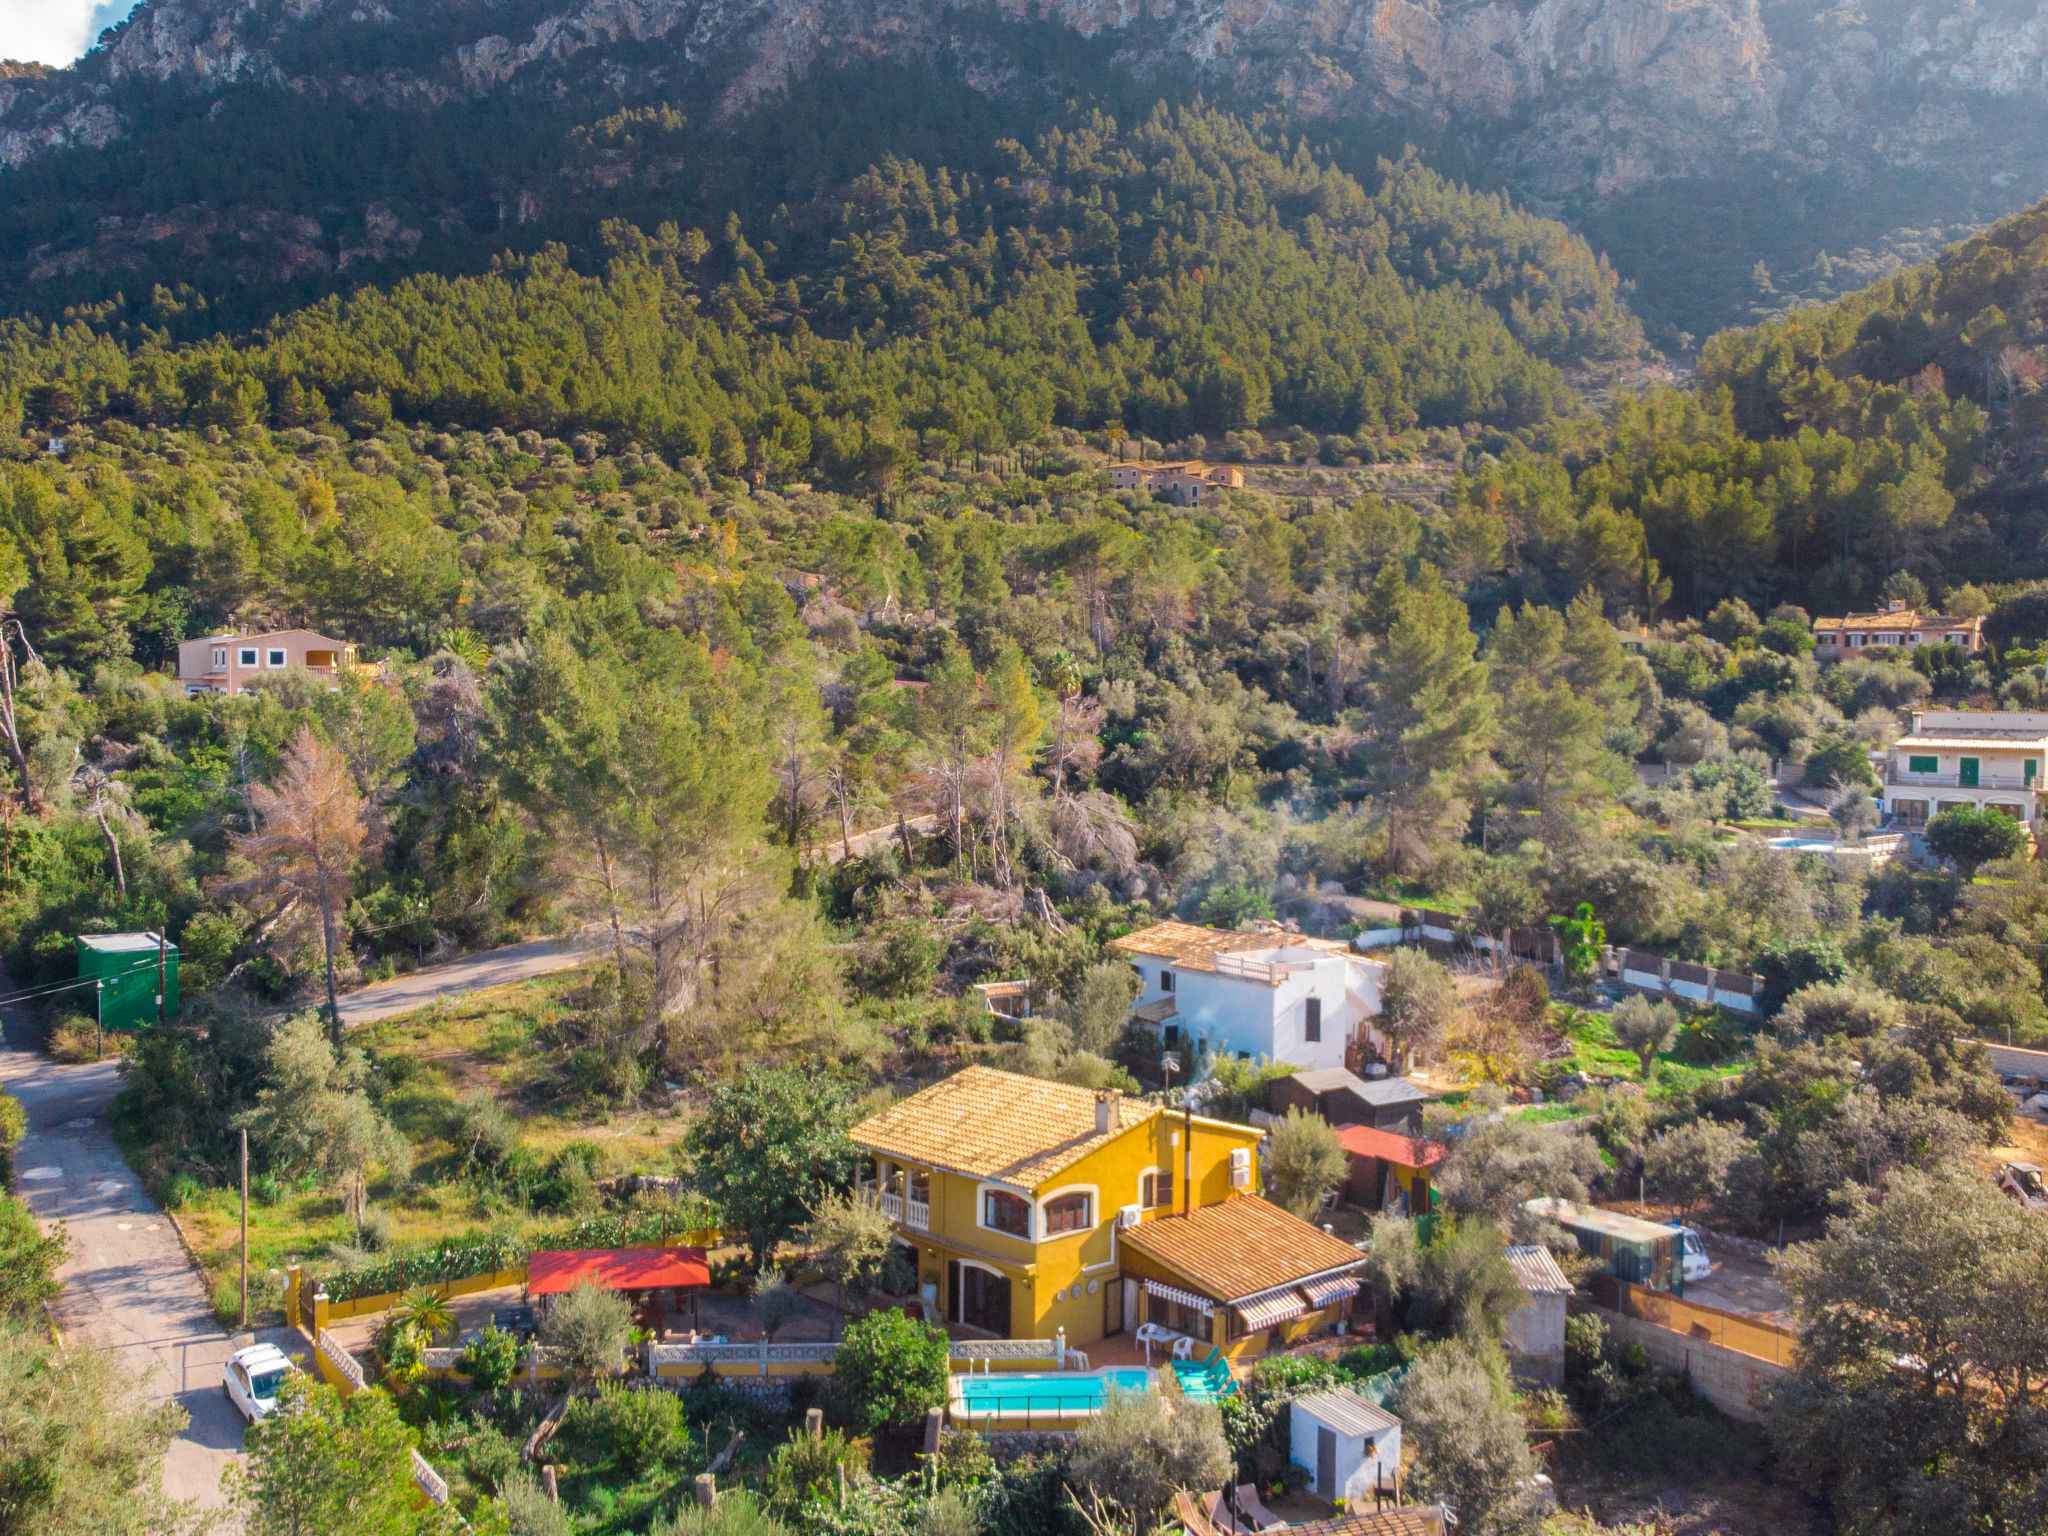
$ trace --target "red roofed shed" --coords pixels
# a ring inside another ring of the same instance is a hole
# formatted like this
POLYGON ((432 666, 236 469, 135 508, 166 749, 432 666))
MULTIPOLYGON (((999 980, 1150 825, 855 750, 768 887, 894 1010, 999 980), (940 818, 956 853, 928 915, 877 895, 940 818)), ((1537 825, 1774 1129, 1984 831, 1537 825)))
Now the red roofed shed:
POLYGON ((1369 1211, 1389 1210, 1414 1215, 1426 1214, 1433 1205, 1429 1171, 1447 1156, 1447 1148, 1438 1143, 1361 1125, 1338 1126, 1336 1134, 1351 1163, 1351 1174, 1345 1195, 1348 1202, 1369 1211))
POLYGON ((700 1247, 679 1247, 536 1251, 529 1257, 527 1291, 531 1298, 568 1292, 586 1280, 602 1289, 617 1291, 640 1291, 708 1286, 710 1278, 706 1251, 700 1247))

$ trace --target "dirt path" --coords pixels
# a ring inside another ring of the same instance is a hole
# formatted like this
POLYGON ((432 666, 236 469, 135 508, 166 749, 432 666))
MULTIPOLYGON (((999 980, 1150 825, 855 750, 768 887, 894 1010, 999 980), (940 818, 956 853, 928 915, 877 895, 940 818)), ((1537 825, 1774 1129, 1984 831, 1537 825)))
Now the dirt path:
POLYGON ((454 996, 529 979, 578 966, 590 958, 591 951, 571 940, 542 940, 509 946, 365 987, 338 999, 344 1027, 353 1027, 413 1011, 446 996, 454 996))

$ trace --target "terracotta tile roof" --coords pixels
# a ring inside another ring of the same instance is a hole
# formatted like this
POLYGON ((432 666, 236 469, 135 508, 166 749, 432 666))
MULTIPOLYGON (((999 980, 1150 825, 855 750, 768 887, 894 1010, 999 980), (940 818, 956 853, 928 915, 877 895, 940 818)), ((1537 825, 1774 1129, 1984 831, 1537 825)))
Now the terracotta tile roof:
POLYGON ((1364 1261, 1359 1250, 1259 1197, 1247 1195, 1195 1209, 1191 1214, 1159 1217, 1119 1234, 1119 1242, 1177 1273, 1212 1300, 1230 1302, 1364 1261))
POLYGON ((1383 1159, 1407 1167, 1420 1169, 1432 1167, 1446 1158, 1448 1149, 1441 1144, 1371 1127, 1349 1125, 1337 1127, 1337 1138, 1347 1152, 1359 1156, 1383 1159))
POLYGON ((1030 1187, 1061 1171, 1091 1151, 1158 1114, 1157 1106, 1121 1098, 1117 1128, 1098 1134, 1095 1091, 981 1066, 970 1066, 858 1124, 850 1134, 856 1146, 969 1175, 1030 1187))
POLYGON ((1169 921, 1156 924, 1113 940, 1111 946, 1127 953, 1166 959, 1182 969, 1213 972, 1216 954, 1275 949, 1290 944, 1295 936, 1267 931, 1239 932, 1169 921))

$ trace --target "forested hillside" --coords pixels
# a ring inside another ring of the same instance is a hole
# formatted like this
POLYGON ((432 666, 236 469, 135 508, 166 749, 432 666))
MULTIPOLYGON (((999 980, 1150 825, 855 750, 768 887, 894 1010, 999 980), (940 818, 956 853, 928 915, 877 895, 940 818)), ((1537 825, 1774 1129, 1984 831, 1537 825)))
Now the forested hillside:
MULTIPOLYGON (((1032 136, 865 164, 712 228, 655 218, 467 272, 395 275, 243 327, 196 288, 7 326, 0 356, 0 953, 18 986, 71 982, 79 934, 162 930, 179 946, 184 1016, 135 1033, 114 1124, 235 1318, 238 1132, 250 1133, 257 1313, 293 1264, 354 1297, 502 1269, 532 1247, 658 1240, 717 1224, 748 1239, 718 1263, 763 1331, 817 1256, 844 1306, 916 1291, 877 1207, 844 1198, 858 1107, 975 1062, 1094 1089, 1193 1084, 1207 1113, 1247 1118, 1284 1064, 1239 1060, 1129 1023, 1137 978, 1111 940, 1164 918, 1354 937, 1393 901, 1448 908, 1461 935, 1551 928, 1564 958, 1552 978, 1394 949, 1374 1029, 1447 1074, 1443 1221, 1374 1218, 1372 1258, 1392 1332, 1356 1355, 1253 1372, 1235 1430, 1177 1415, 1209 1482, 1270 1475, 1284 1390, 1407 1366, 1418 1466, 1489 1534, 1535 1536, 1526 1428, 1563 1440, 1559 1476, 1698 1481, 1789 1507, 1793 1475, 1872 1531, 1907 1531, 1920 1485, 1889 1448, 1927 1272, 1976 1310, 1932 1397, 1955 1408, 1932 1429, 1989 1527, 2020 1529, 2041 1483, 2035 1349, 2008 1398, 2027 1434, 1989 1436, 1977 1382, 2011 1366, 2001 1318, 2037 1313, 2041 1269, 1993 1264, 2042 1240, 1979 1165, 2011 1156, 2014 1105, 1973 1037, 2048 1040, 2048 884, 2017 820, 1976 812, 1930 831, 1927 861, 1873 859, 1873 761, 1918 704, 2042 707, 2048 592, 2029 476, 2038 442, 2037 213, 1840 306, 1713 342, 1698 389, 1637 388, 1643 335, 1610 268, 1566 228, 1396 158, 1363 183, 1277 122, 1164 103, 1124 122, 1076 108, 1032 136), (1619 1199, 1633 1188, 1761 1239, 1827 1242, 1785 1266, 1806 1342, 1771 1441, 1713 1417, 1684 1384, 1580 1328, 1566 1396, 1511 1397, 1498 1346, 1530 1195, 1619 1199), (588 965, 343 1034, 338 991, 462 952, 568 932, 592 947, 588 965), (234 695, 190 695, 172 674, 179 640, 291 625, 360 647, 332 676, 281 666, 234 695), (1590 974, 1607 942, 1763 977, 1755 1016, 1614 1001, 1590 974), (1885 599, 1991 616, 1994 647, 1885 646, 1821 667, 1811 617, 1885 599), (1112 461, 1202 458, 1231 468, 1193 504, 1112 482, 1112 461), (1029 1018, 990 1014, 972 985, 1030 980, 1029 1018), (1475 1422, 1502 1454, 1452 1454, 1475 1422)), ((416 1439, 477 1529, 664 1536, 715 1445, 746 1446, 695 1536, 1077 1536, 1080 1451, 958 1473, 873 1471, 839 1431, 814 1442, 715 1388, 578 1396, 552 1444, 559 1506, 517 1468, 547 1395, 515 1389, 521 1344, 494 1327, 460 1357, 472 1388, 424 1378, 442 1302, 414 1290, 363 1350, 379 1389, 286 1417, 321 1489, 383 1488, 395 1532, 444 1528, 411 1494, 416 1439), (348 1434, 375 1438, 379 1456, 331 1471, 348 1434)), ((1258 1164, 1265 1192, 1318 1219, 1345 1155, 1294 1116, 1258 1164)), ((37 1018, 62 1059, 100 1048, 74 993, 39 992, 37 1018)), ((286 1445, 257 1436, 243 1502, 289 1510, 286 1445)), ((910 1386, 873 1412, 835 1386, 836 1426, 921 1422, 910 1386)), ((618 1305, 576 1369, 595 1382, 624 1359, 632 1318, 618 1305)), ((673 126, 659 113, 605 124, 606 142, 644 156, 673 126)), ((40 1300, 57 1254, 33 1244, 20 1269, 40 1300)), ((884 1307, 845 1334, 913 1326, 884 1307)))
POLYGON ((1090 430, 1115 422, 1158 437, 1224 433, 1276 421, 1371 438, 1422 424, 1541 429, 1576 411, 1557 366, 1631 356, 1641 339, 1606 266, 1563 229, 1446 183, 1411 160, 1384 166, 1374 194, 1260 123, 1161 108, 1131 130, 1094 116, 1003 151, 1007 173, 989 178, 892 160, 752 228, 730 216, 714 241, 698 230, 607 225, 608 259, 584 273, 554 249, 470 279, 424 276, 285 316, 246 343, 167 348, 150 328, 107 313, 125 347, 83 321, 53 333, 14 327, 0 379, 16 400, 33 379, 66 381, 55 417, 45 396, 26 405, 36 425, 104 411, 147 423, 310 423, 362 396, 360 409, 465 425, 622 433, 737 473, 749 463, 788 476, 812 462, 841 482, 917 436, 985 452, 1035 440, 1051 425, 1090 430))

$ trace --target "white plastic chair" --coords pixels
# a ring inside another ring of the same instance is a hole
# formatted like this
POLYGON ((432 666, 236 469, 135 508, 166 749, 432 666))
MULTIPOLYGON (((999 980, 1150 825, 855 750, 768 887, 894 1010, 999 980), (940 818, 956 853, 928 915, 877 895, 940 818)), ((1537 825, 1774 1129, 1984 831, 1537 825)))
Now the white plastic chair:
POLYGON ((1196 1342, 1189 1336, 1177 1336, 1174 1341, 1172 1347, 1172 1358, 1176 1360, 1191 1360, 1196 1342))

